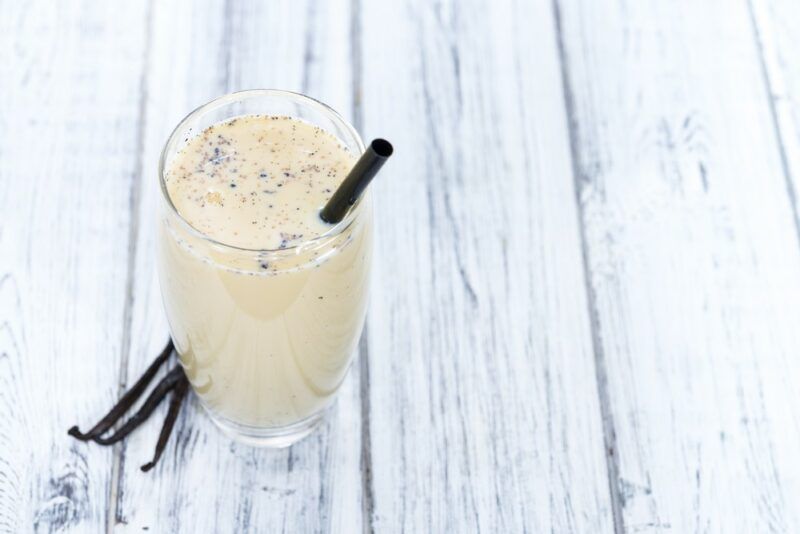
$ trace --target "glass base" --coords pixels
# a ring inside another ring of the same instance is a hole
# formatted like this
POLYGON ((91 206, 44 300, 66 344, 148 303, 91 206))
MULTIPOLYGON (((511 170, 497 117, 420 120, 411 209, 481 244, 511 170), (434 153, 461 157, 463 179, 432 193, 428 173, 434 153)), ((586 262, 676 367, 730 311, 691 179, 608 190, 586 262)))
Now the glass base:
POLYGON ((288 447, 311 434, 320 424, 328 410, 323 410, 295 423, 281 427, 266 428, 240 424, 219 416, 204 407, 204 411, 216 426, 226 435, 235 441, 250 446, 268 448, 283 448, 288 447))

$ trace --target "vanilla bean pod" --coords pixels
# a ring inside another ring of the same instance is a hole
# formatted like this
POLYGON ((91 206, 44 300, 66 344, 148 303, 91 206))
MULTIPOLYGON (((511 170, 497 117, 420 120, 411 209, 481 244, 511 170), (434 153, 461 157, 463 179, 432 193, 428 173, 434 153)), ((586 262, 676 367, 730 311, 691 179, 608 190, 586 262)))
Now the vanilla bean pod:
POLYGON ((176 387, 180 380, 185 378, 182 368, 178 366, 171 370, 157 385, 152 391, 137 413, 132 416, 112 435, 106 438, 99 436, 93 437, 92 440, 101 445, 111 445, 119 441, 127 436, 149 417, 168 393, 176 387))
POLYGON ((141 466, 141 471, 146 472, 153 468, 160 458, 166 445, 171 433, 188 389, 189 384, 188 380, 180 367, 174 369, 180 372, 180 377, 173 391, 167 415, 164 422, 156 447, 153 459, 148 463, 141 466))
POLYGON ((84 441, 97 438, 111 428, 138 399, 146 389, 159 369, 167 360, 171 354, 174 348, 172 340, 170 339, 164 349, 132 387, 96 425, 86 433, 82 433, 76 425, 68 430, 68 434, 77 439, 84 441))
POLYGON ((170 391, 173 391, 166 417, 161 430, 152 460, 141 467, 142 471, 148 471, 156 465, 162 454, 173 429, 183 401, 188 391, 189 382, 181 366, 177 366, 168 372, 153 389, 139 410, 132 416, 115 432, 111 436, 103 437, 137 401, 145 391, 161 367, 169 358, 174 350, 174 345, 171 338, 160 354, 150 365, 129 391, 127 391, 113 407, 92 429, 85 433, 81 432, 77 426, 70 427, 68 434, 77 439, 84 441, 92 440, 101 445, 111 445, 125 438, 145 421, 153 412, 170 391))

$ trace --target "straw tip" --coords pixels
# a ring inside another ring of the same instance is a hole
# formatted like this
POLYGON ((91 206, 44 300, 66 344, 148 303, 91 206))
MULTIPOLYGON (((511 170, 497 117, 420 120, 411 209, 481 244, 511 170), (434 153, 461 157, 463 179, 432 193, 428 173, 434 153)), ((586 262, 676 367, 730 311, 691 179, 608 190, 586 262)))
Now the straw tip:
POLYGON ((390 142, 386 140, 381 138, 377 138, 372 141, 370 146, 373 151, 379 156, 386 158, 390 157, 393 152, 393 147, 390 142))

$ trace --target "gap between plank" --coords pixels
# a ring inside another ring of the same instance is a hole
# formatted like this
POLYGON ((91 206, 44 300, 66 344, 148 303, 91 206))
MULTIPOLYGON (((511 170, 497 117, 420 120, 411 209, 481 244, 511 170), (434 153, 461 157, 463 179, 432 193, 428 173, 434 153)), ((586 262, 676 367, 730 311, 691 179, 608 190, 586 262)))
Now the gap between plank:
MULTIPOLYGON (((127 385, 128 364, 130 359, 135 280, 138 243, 141 196, 141 187, 146 129, 146 121, 148 81, 151 50, 152 45, 153 1, 149 0, 145 18, 145 40, 142 69, 139 81, 139 98, 137 114, 137 129, 136 158, 129 193, 129 225, 127 271, 123 317, 123 328, 121 348, 121 363, 118 382, 118 397, 122 395, 127 385)), ((120 480, 124 463, 125 443, 117 443, 112 450, 113 456, 106 529, 107 533, 113 532, 117 519, 120 480)))
POLYGON ((794 219, 795 234, 800 245, 800 213, 798 209, 797 194, 793 185, 784 142, 780 127, 772 89, 772 84, 767 67, 762 38, 759 29, 752 0, 747 0, 747 7, 750 20, 763 82, 765 90, 776 142, 778 148, 786 190, 794 219))
POLYGON ((361 425, 361 448, 360 461, 362 492, 362 517, 363 533, 368 534, 374 533, 373 516, 374 511, 371 445, 370 428, 369 373, 369 359, 368 336, 364 335, 359 345, 359 374, 360 382, 359 386, 361 425))
POLYGON ((313 62, 314 28, 314 24, 316 13, 316 2, 312 0, 308 2, 306 13, 306 26, 304 39, 305 45, 303 60, 303 73, 301 85, 301 92, 307 95, 310 88, 311 66, 313 62))
MULTIPOLYGON (((365 324, 359 346, 359 388, 361 427, 361 445, 360 462, 362 493, 362 529, 365 534, 374 534, 373 518, 374 514, 374 488, 372 472, 371 437, 370 413, 371 415, 370 394, 368 324, 365 324)), ((362 66, 363 52, 361 40, 362 36, 362 29, 360 17, 361 5, 360 0, 351 0, 350 40, 351 52, 352 86, 352 107, 353 123, 356 130, 361 133, 363 129, 362 96, 362 66)))
POLYGON ((622 499, 619 489, 620 474, 614 421, 609 396, 606 359, 600 335, 600 323, 597 308, 597 297, 592 284, 587 244, 584 209, 580 198, 582 174, 579 162, 579 142, 575 120, 575 111, 574 100, 568 71, 566 53, 563 38, 561 15, 558 0, 552 0, 553 13, 556 32, 558 56, 568 130, 575 199, 578 217, 579 234, 585 287, 591 331, 592 347, 594 355, 596 382, 602 424, 607 473, 615 534, 623 534, 625 530, 622 508, 622 499))
POLYGON ((234 23, 232 13, 232 0, 225 0, 223 11, 224 17, 222 41, 220 46, 223 69, 221 82, 223 94, 231 93, 231 66, 233 55, 233 25, 234 23))

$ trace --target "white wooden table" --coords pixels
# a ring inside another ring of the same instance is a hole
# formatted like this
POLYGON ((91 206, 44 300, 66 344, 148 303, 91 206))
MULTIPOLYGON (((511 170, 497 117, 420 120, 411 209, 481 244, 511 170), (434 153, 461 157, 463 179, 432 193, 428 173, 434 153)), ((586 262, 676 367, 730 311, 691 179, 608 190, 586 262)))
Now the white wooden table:
POLYGON ((0 532, 317 532, 800 532, 800 4, 795 0, 705 0, 597 2, 593 0, 201 1, 55 2, 10 0, 0 3, 0 532), (287 88, 316 96, 344 113, 366 137, 383 135, 395 143, 396 155, 375 185, 378 221, 374 292, 360 354, 330 421, 315 435, 285 451, 259 450, 233 444, 214 429, 193 400, 185 406, 163 460, 147 475, 137 468, 150 458, 166 407, 120 447, 104 448, 71 440, 65 430, 96 421, 155 355, 167 335, 152 258, 157 156, 170 129, 188 110, 224 92, 255 87, 287 88))

